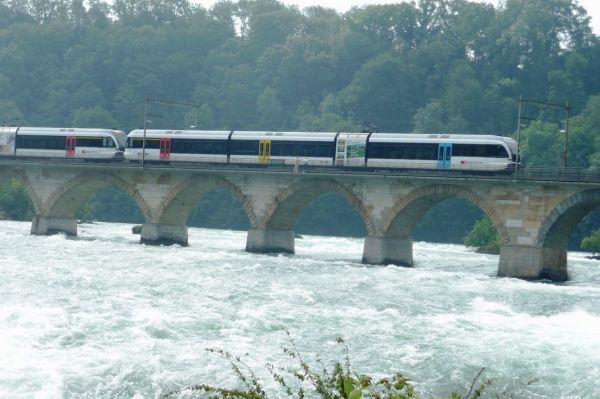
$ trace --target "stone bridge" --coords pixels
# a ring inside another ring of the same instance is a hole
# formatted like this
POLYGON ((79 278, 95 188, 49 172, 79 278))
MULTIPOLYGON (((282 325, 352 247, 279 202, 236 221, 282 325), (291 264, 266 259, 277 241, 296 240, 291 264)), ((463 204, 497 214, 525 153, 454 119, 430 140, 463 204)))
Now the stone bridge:
POLYGON ((141 244, 188 244, 186 221, 195 204, 216 187, 223 187, 240 201, 252 226, 247 236, 246 251, 262 253, 276 252, 294 253, 294 234, 292 227, 297 217, 312 200, 332 190, 345 197, 359 213, 368 231, 364 244, 362 262, 369 264, 392 264, 409 266, 413 264, 411 233, 418 220, 435 204, 453 197, 461 197, 478 206, 493 222, 503 243, 499 260, 498 275, 528 279, 548 278, 554 280, 564 280, 567 276, 567 245, 571 232, 581 219, 600 205, 600 184, 532 181, 525 182, 488 178, 410 177, 378 174, 295 173, 241 168, 205 169, 149 168, 126 167, 122 165, 7 163, 0 165, 0 185, 13 177, 24 186, 32 200, 35 211, 31 234, 44 235, 61 232, 71 235, 77 235, 76 212, 89 196, 105 186, 115 185, 131 196, 142 210, 145 220, 142 229, 141 244))

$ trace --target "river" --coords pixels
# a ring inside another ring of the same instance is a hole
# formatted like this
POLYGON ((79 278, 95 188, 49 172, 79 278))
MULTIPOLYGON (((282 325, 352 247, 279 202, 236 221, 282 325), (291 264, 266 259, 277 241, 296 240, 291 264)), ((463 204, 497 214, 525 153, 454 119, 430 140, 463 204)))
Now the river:
POLYGON ((262 365, 269 362, 288 368, 297 364, 281 350, 291 346, 285 331, 289 332, 303 358, 318 372, 321 368, 314 363, 317 353, 327 366, 346 356, 336 338, 344 338, 353 370, 380 378, 400 372, 411 379, 422 397, 447 397, 453 389, 464 396, 481 367, 486 368, 479 380, 496 379, 489 392, 515 391, 515 398, 600 398, 600 262, 586 259, 583 253, 569 253, 569 282, 556 284, 495 277, 499 257, 478 254, 462 246, 415 242, 414 247, 415 268, 367 266, 361 264, 363 239, 306 236, 296 240, 296 255, 261 255, 245 253, 246 232, 189 228, 190 247, 152 247, 138 245, 139 236, 131 235, 131 225, 104 223, 80 225, 78 238, 30 236, 30 223, 2 221, 0 225, 0 398, 160 398, 167 392, 190 384, 203 383, 232 388, 238 383, 227 360, 204 348, 224 349, 235 355, 249 354, 245 361, 259 376, 272 397, 282 397, 262 365), (540 381, 523 386, 535 377, 540 381))

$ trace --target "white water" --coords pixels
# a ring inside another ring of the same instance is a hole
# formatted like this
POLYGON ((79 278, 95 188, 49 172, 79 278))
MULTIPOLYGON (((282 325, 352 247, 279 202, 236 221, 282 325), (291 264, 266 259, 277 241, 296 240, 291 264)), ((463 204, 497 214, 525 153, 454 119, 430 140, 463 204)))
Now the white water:
POLYGON ((259 255, 244 253, 246 233, 189 228, 190 248, 141 246, 127 224, 80 225, 78 238, 30 236, 30 223, 0 221, 0 398, 160 398, 168 391, 200 382, 231 388, 237 384, 227 361, 204 348, 224 349, 238 355, 251 354, 247 360, 271 393, 277 387, 259 363, 272 362, 285 367, 295 364, 280 348, 290 345, 282 328, 289 331, 305 360, 319 370, 314 361, 317 352, 328 365, 344 356, 336 337, 345 338, 354 370, 379 377, 401 372, 413 380, 420 395, 448 396, 453 389, 464 396, 476 374, 485 366, 484 378, 497 378, 494 386, 500 393, 503 388, 519 389, 516 398, 600 398, 600 262, 585 259, 582 253, 569 253, 569 282, 562 284, 535 283, 495 277, 499 257, 476 254, 461 246, 415 243, 415 268, 361 266, 363 240, 307 236, 296 241, 296 256, 259 255), (541 380, 522 390, 518 387, 536 377, 541 380))

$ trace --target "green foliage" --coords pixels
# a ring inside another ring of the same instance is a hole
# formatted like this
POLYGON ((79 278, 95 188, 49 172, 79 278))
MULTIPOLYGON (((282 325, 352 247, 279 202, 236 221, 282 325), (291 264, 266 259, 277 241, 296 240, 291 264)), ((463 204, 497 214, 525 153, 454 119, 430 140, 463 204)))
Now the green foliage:
POLYGON ((143 223, 145 219, 140 208, 131 196, 116 186, 112 185, 103 188, 96 192, 91 201, 93 201, 93 210, 94 220, 105 222, 124 223, 130 223, 134 224, 143 223))
MULTIPOLYGON (((269 362, 264 366, 270 376, 277 384, 279 391, 272 394, 276 397, 286 397, 298 399, 309 397, 319 397, 325 399, 359 399, 363 398, 382 399, 419 399, 420 397, 411 383, 410 379, 398 372, 387 378, 375 379, 370 376, 356 373, 352 370, 348 348, 342 338, 336 338, 337 343, 343 345, 343 361, 335 362, 331 370, 323 363, 320 357, 316 357, 316 364, 321 371, 317 372, 304 360, 287 330, 290 347, 283 347, 283 352, 291 358, 294 363, 292 367, 278 367, 269 362), (296 384, 291 384, 287 378, 295 380, 296 384)), ((206 351, 223 356, 228 362, 243 388, 234 389, 217 387, 207 384, 200 384, 187 387, 167 393, 164 397, 171 397, 190 392, 212 398, 231 398, 268 399, 269 395, 254 371, 246 362, 243 356, 232 355, 229 351, 210 349, 206 351)), ((474 389, 476 383, 485 368, 482 368, 473 381, 464 399, 479 399, 485 390, 495 382, 489 378, 474 389)), ((496 398, 505 397, 514 398, 517 391, 504 390, 501 394, 495 394, 496 398)), ((462 399, 463 396, 453 391, 447 399, 462 399)), ((525 388, 539 380, 534 379, 520 386, 525 388)))
POLYGON ((299 234, 330 236, 353 237, 363 237, 367 235, 367 230, 364 222, 355 208, 347 200, 339 194, 334 192, 329 192, 315 199, 301 212, 293 226, 294 231, 299 234))
POLYGON ((561 128, 556 123, 547 123, 540 121, 532 121, 531 125, 527 128, 521 131, 521 151, 523 164, 527 166, 553 166, 557 167, 563 165, 564 145, 564 134, 560 132, 561 128))
POLYGON ((596 252, 600 252, 600 229, 595 231, 589 236, 584 238, 581 243, 581 248, 589 251, 596 252))
MULTIPOLYGON (((315 372, 303 358, 297 349, 294 341, 288 334, 291 348, 283 348, 284 353, 290 357, 296 364, 296 368, 290 370, 267 363, 265 367, 273 379, 278 383, 283 395, 293 398, 302 398, 314 395, 326 399, 341 398, 355 399, 366 398, 376 398, 401 399, 418 398, 410 381, 399 373, 395 373, 392 377, 375 380, 370 376, 362 375, 352 372, 347 347, 341 338, 337 338, 337 342, 344 345, 344 363, 336 362, 330 372, 318 356, 316 362, 322 372, 315 372), (299 381, 299 387, 293 387, 286 379, 285 374, 299 381)), ((185 391, 197 391, 207 393, 216 398, 246 398, 261 399, 269 397, 252 369, 244 362, 243 358, 222 350, 207 349, 207 351, 221 355, 228 360, 234 372, 244 387, 243 389, 231 389, 219 388, 204 384, 196 385, 168 393, 164 397, 177 395, 185 391)))
POLYGON ((495 227, 489 218, 487 216, 475 223, 473 228, 464 239, 464 244, 468 246, 478 248, 478 252, 494 254, 499 254, 502 243, 495 227))
POLYGON ((451 198, 435 205, 424 214, 414 227, 411 238, 416 241, 459 244, 463 243, 463 238, 477 221, 483 216, 483 212, 477 206, 462 198, 451 198))
POLYGON ((116 129, 117 125, 116 121, 108 111, 98 106, 86 109, 81 108, 74 112, 72 127, 91 128, 103 127, 116 129))
POLYGON ((0 219, 7 218, 5 219, 21 221, 30 220, 34 214, 33 204, 28 194, 22 185, 16 179, 12 179, 0 186, 0 219))
POLYGON ((83 221, 92 221, 96 220, 94 216, 94 205, 95 195, 92 195, 78 210, 75 216, 76 219, 83 221))
POLYGON ((237 230, 249 230, 251 226, 247 214, 239 201, 228 191, 222 187, 218 187, 207 194, 195 206, 191 212, 186 222, 188 226, 194 227, 213 228, 237 230))

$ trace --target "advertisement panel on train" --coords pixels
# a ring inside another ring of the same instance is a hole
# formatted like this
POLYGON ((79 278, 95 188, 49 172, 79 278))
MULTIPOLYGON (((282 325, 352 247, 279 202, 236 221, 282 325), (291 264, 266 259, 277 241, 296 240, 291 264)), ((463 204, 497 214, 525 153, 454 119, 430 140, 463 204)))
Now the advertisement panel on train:
POLYGON ((366 148, 368 134, 354 134, 340 133, 338 136, 336 148, 336 158, 335 165, 340 166, 365 166, 366 148))
POLYGON ((15 152, 16 132, 17 128, 11 127, 0 127, 0 155, 13 155, 15 152))

